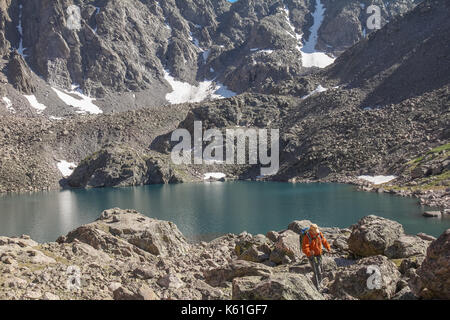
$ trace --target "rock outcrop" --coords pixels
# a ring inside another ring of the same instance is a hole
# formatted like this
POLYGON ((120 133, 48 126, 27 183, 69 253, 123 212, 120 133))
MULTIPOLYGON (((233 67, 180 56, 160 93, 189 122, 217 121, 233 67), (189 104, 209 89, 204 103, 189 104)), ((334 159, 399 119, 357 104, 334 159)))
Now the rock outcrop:
POLYGON ((114 247, 110 247, 106 237, 110 239, 113 237, 118 238, 127 242, 131 245, 151 254, 157 256, 177 256, 187 254, 190 248, 185 238, 173 223, 152 219, 144 216, 133 210, 123 211, 118 208, 104 211, 96 222, 83 226, 71 232, 65 237, 60 238, 59 242, 71 243, 76 240, 86 243, 95 248, 107 251, 116 249, 118 242, 114 243, 114 247))
POLYGON ((428 299, 450 299, 450 230, 446 230, 440 237, 431 243, 427 250, 427 254, 425 259, 421 265, 417 270, 417 276, 412 280, 414 284, 412 286, 414 293, 423 298, 428 299))
POLYGON ((24 59, 17 51, 11 52, 9 62, 7 66, 8 74, 8 81, 19 91, 24 94, 28 95, 32 94, 37 90, 32 80, 32 73, 24 59))
POLYGON ((154 153, 150 155, 128 147, 120 147, 116 147, 103 149, 84 159, 67 180, 68 186, 76 188, 87 188, 132 186, 156 184, 178 183, 193 180, 180 166, 170 165, 170 161, 166 155, 154 153))
POLYGON ((393 243, 385 252, 386 256, 392 259, 396 259, 407 258, 414 256, 424 256, 429 245, 430 241, 423 240, 417 236, 403 235, 396 239, 393 243))
POLYGON ((358 299, 367 300, 383 300, 392 298, 396 292, 397 284, 400 279, 401 274, 397 269, 394 263, 384 256, 374 256, 360 259, 357 263, 337 272, 335 276, 335 279, 330 287, 330 294, 344 298, 347 296, 358 299))
POLYGON ((371 215, 360 220, 357 224, 352 227, 352 232, 348 240, 349 249, 356 255, 364 257, 380 255, 385 254, 386 250, 392 246, 397 239, 404 234, 404 231, 402 225, 394 221, 371 215))

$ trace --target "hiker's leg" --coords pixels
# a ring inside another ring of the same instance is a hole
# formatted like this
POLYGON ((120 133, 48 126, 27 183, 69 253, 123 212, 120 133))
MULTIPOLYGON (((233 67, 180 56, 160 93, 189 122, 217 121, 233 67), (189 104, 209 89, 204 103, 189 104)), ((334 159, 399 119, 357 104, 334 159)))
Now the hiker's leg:
POLYGON ((316 271, 314 261, 314 257, 312 256, 313 257, 308 257, 308 259, 310 263, 312 269, 315 274, 316 271))
POLYGON ((319 272, 323 272, 322 257, 321 255, 317 256, 316 255, 316 259, 319 272))
POLYGON ((314 281, 317 287, 319 286, 317 267, 314 256, 312 256, 308 258, 311 265, 313 271, 313 275, 314 281))
POLYGON ((322 255, 318 255, 320 256, 317 256, 317 260, 319 275, 319 280, 322 281, 323 266, 322 261, 322 255))
POLYGON ((322 272, 320 262, 320 256, 317 256, 316 259, 317 276, 318 280, 318 289, 320 285, 322 280, 322 272))

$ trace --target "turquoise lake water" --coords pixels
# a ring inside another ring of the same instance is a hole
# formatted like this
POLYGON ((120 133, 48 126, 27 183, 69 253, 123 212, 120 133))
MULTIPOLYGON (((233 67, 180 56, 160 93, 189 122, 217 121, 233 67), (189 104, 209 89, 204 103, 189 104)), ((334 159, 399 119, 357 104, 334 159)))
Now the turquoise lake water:
POLYGON ((187 238, 199 238, 210 239, 226 233, 239 233, 246 231, 255 234, 260 233, 264 234, 271 230, 283 230, 294 220, 308 219, 322 226, 347 227, 357 222, 361 217, 372 214, 395 220, 402 223, 407 233, 415 234, 422 232, 437 236, 450 227, 450 219, 427 219, 421 215, 427 208, 419 207, 417 199, 407 198, 385 194, 363 192, 355 190, 354 186, 339 184, 296 184, 269 182, 227 182, 225 183, 209 183, 147 186, 126 188, 113 188, 39 193, 28 195, 9 195, 0 197, 0 235, 11 236, 29 235, 35 240, 40 242, 56 240, 60 236, 83 224, 89 223, 97 219, 103 210, 115 207, 126 209, 135 209, 148 216, 164 220, 173 221, 187 238))

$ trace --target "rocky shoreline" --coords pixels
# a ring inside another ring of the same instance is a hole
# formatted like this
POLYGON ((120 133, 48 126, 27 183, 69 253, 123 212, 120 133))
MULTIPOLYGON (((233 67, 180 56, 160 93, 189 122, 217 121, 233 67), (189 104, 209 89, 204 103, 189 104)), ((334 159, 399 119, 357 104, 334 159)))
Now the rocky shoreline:
POLYGON ((405 197, 410 197, 417 198, 419 205, 438 208, 443 213, 449 213, 450 205, 450 188, 431 190, 415 190, 413 191, 404 186, 401 186, 397 189, 392 188, 392 184, 385 184, 375 185, 364 181, 355 177, 340 179, 334 182, 353 184, 352 185, 358 186, 358 190, 369 192, 385 193, 405 197))
POLYGON ((368 216, 348 228, 321 228, 332 248, 332 252, 324 256, 324 277, 321 290, 317 290, 312 281, 312 271, 305 256, 299 250, 299 231, 309 225, 310 221, 293 221, 285 230, 269 232, 265 235, 254 235, 244 232, 238 235, 228 234, 208 242, 189 242, 173 223, 149 218, 133 210, 115 209, 105 210, 95 222, 82 226, 61 237, 55 242, 39 244, 26 236, 18 238, 0 237, 0 299, 58 300, 63 299, 147 300, 184 299, 204 300, 209 299, 233 299, 237 300, 258 299, 338 300, 343 299, 450 299, 450 261, 448 257, 450 241, 450 230, 446 231, 437 239, 424 234, 406 235, 400 223, 375 216, 368 216), (375 287, 368 285, 368 267, 378 269, 380 276, 375 287))
POLYGON ((422 206, 434 207, 439 209, 442 214, 450 214, 450 189, 430 190, 418 190, 412 191, 405 187, 400 187, 397 189, 392 189, 390 184, 384 184, 376 185, 360 179, 354 176, 338 175, 333 175, 324 179, 315 180, 307 179, 289 179, 288 183, 335 183, 352 185, 356 187, 359 191, 370 192, 385 193, 405 197, 412 197, 418 199, 418 204, 422 206))

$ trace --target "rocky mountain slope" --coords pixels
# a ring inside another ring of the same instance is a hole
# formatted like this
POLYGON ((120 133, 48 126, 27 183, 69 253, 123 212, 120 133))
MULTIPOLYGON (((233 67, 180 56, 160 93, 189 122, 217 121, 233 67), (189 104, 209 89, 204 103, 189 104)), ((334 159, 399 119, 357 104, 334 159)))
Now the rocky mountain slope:
POLYGON ((0 237, 0 299, 36 299, 57 300, 62 299, 149 300, 172 299, 228 299, 241 300, 254 299, 297 300, 384 299, 449 299, 450 265, 448 259, 450 229, 443 233, 438 239, 422 234, 415 236, 404 234, 402 226, 396 222, 373 216, 367 216, 348 229, 326 228, 322 230, 331 245, 332 252, 324 257, 324 279, 319 290, 314 286, 311 268, 306 257, 299 251, 299 230, 312 222, 303 220, 292 222, 286 230, 269 232, 265 235, 252 235, 245 232, 239 235, 229 234, 209 242, 194 243, 188 242, 173 223, 149 218, 132 210, 111 209, 103 212, 97 221, 78 228, 59 238, 56 242, 39 244, 26 236, 15 238, 0 237))
POLYGON ((6 77, 2 86, 3 94, 9 101, 0 112, 9 114, 12 110, 29 115, 43 114, 48 117, 58 118, 72 114, 121 111, 178 102, 193 102, 220 97, 226 97, 252 89, 258 91, 267 83, 293 79, 312 70, 316 66, 322 67, 332 62, 335 57, 373 31, 365 27, 368 18, 367 7, 371 4, 379 5, 382 15, 381 25, 412 8, 421 1, 413 0, 392 1, 386 0, 367 1, 285 0, 238 1, 232 4, 225 0, 199 0, 181 1, 173 0, 151 1, 126 0, 118 2, 105 0, 89 1, 45 0, 41 1, 1 0, 0 5, 0 49, 3 73, 6 77), (18 51, 22 58, 13 51, 18 51))

